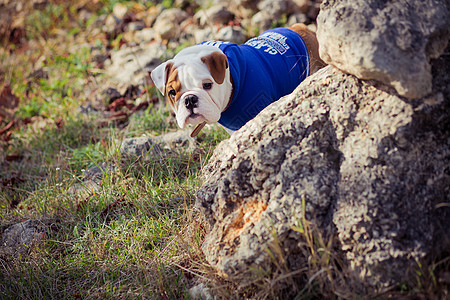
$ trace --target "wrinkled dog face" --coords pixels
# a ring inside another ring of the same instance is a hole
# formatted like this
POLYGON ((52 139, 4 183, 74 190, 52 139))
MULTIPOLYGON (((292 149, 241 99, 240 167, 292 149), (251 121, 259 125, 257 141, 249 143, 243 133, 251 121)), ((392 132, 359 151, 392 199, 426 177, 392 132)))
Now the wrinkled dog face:
POLYGON ((152 71, 151 76, 155 85, 163 95, 166 95, 168 100, 176 115, 177 122, 180 128, 184 128, 186 124, 191 124, 195 125, 204 122, 212 123, 217 122, 220 118, 221 113, 226 107, 231 95, 232 88, 227 58, 218 48, 204 45, 197 45, 182 50, 172 59, 160 65, 152 71))

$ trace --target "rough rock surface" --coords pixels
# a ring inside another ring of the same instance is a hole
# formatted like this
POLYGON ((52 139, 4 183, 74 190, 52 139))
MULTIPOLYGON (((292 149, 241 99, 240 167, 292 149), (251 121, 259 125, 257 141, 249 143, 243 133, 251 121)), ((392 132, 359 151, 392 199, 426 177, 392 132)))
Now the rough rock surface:
POLYGON ((431 92, 432 82, 430 60, 439 57, 445 48, 450 35, 450 2, 446 0, 434 0, 430 1, 414 0, 388 1, 382 0, 327 0, 322 2, 320 11, 317 21, 318 26, 317 35, 320 46, 320 56, 325 62, 362 79, 376 79, 395 88, 400 95, 410 98, 418 98, 426 96, 431 92))
POLYGON ((128 138, 123 141, 120 147, 120 153, 122 157, 137 157, 142 156, 145 160, 163 156, 169 152, 166 151, 184 151, 191 153, 197 149, 194 139, 189 136, 190 132, 189 130, 179 130, 179 131, 168 133, 160 136, 152 137, 146 137, 128 138))
POLYGON ((321 228, 335 230, 350 267, 355 270, 363 282, 379 286, 386 286, 404 279, 407 268, 430 252, 433 246, 444 239, 435 237, 448 227, 450 220, 449 208, 438 203, 449 203, 450 187, 450 94, 449 57, 447 53, 436 61, 433 71, 436 75, 432 94, 426 98, 412 101, 401 97, 391 88, 375 81, 364 81, 329 66, 308 78, 291 94, 274 103, 217 147, 204 172, 204 184, 197 193, 197 204, 211 225, 211 230, 206 237, 203 247, 207 260, 220 271, 231 276, 254 267, 267 265, 270 260, 266 250, 274 240, 274 232, 287 257, 290 270, 296 270, 299 235, 291 226, 297 226, 302 214, 302 199, 305 199, 306 218, 321 228))
POLYGON ((17 252, 23 255, 27 253, 29 249, 38 243, 45 238, 47 234, 49 229, 48 225, 49 221, 47 220, 42 221, 38 220, 26 220, 26 221, 9 226, 3 233, 1 237, 1 242, 0 247, 1 251, 6 253, 13 254, 17 252))

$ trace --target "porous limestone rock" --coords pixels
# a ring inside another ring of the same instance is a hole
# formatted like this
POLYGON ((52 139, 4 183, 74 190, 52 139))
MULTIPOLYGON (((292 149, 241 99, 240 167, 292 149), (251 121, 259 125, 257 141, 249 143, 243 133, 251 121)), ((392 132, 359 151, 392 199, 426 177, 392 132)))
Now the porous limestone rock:
POLYGON ((439 57, 445 48, 450 36, 450 2, 446 0, 433 0, 429 1, 415 0, 388 1, 382 0, 324 0, 321 5, 320 12, 317 18, 318 29, 317 34, 320 46, 319 50, 321 58, 327 63, 362 79, 376 79, 395 88, 400 95, 410 98, 421 98, 431 93, 432 83, 430 60, 439 57))
POLYGON ((271 259, 267 251, 276 239, 284 253, 291 271, 298 269, 300 234, 292 228, 298 226, 303 214, 303 200, 306 218, 320 228, 336 231, 340 244, 340 249, 348 259, 348 266, 360 276, 362 282, 375 286, 388 286, 404 279, 409 267, 429 253, 433 247, 439 247, 443 232, 449 233, 450 210, 448 206, 450 191, 450 56, 446 53, 436 61, 432 72, 436 74, 432 93, 424 99, 409 100, 400 96, 391 88, 376 81, 364 81, 329 66, 309 77, 291 94, 272 104, 228 139, 218 145, 203 171, 204 185, 198 190, 196 203, 211 226, 202 247, 208 262, 225 275, 233 276, 251 269, 269 265, 271 259))

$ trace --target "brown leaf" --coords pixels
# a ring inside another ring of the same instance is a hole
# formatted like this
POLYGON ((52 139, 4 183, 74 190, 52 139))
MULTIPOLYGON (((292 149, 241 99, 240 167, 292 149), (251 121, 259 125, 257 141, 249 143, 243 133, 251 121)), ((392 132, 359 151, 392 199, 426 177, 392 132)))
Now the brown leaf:
POLYGON ((122 112, 118 112, 109 116, 108 119, 112 121, 124 121, 128 120, 129 115, 125 112, 121 111, 122 112))
POLYGON ((133 107, 131 110, 132 114, 133 113, 139 110, 145 110, 149 105, 149 101, 145 101, 143 102, 142 102, 138 105, 133 107))
POLYGON ((64 122, 62 118, 63 117, 59 117, 55 122, 55 124, 59 130, 61 128, 64 126, 64 122))
POLYGON ((106 108, 106 110, 111 112, 120 110, 122 107, 126 106, 126 102, 124 98, 122 97, 115 99, 111 104, 109 104, 106 108))
POLYGON ((11 154, 13 155, 8 155, 5 157, 5 161, 9 161, 8 162, 19 160, 22 156, 21 154, 11 154))
POLYGON ((19 104, 19 98, 12 93, 10 85, 5 85, 3 90, 0 94, 0 115, 4 116, 5 117, 12 117, 13 113, 17 108, 19 104))
POLYGON ((12 133, 13 132, 9 131, 2 137, 3 141, 8 142, 10 139, 12 135, 12 133))
POLYGON ((103 139, 101 139, 100 142, 103 147, 108 148, 108 146, 107 142, 103 139))
POLYGON ((9 122, 6 126, 1 129, 0 130, 0 135, 2 135, 6 132, 13 127, 14 123, 14 121, 10 121, 12 122, 9 122))

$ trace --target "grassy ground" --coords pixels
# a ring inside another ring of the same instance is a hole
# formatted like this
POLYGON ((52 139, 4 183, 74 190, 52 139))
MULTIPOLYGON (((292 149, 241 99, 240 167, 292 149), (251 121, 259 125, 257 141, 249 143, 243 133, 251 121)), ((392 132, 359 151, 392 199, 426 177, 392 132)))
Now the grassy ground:
MULTIPOLYGON (((92 48, 98 39, 91 24, 99 14, 110 11, 115 1, 102 1, 101 5, 94 7, 92 17, 81 22, 75 13, 80 2, 49 1, 45 6, 25 12, 22 27, 26 30, 15 41, 5 36, 0 54, 1 67, 0 90, 12 90, 4 97, 20 103, 0 116, 0 130, 7 128, 0 137, 0 232, 9 225, 27 219, 42 219, 51 229, 44 243, 29 251, 29 255, 0 253, 0 298, 155 298, 185 298, 189 279, 194 266, 203 264, 200 246, 205 229, 200 217, 192 209, 195 191, 199 185, 199 173, 215 144, 228 136, 223 130, 217 127, 204 131, 197 140, 200 152, 195 156, 183 151, 150 161, 121 160, 117 147, 124 138, 153 134, 157 135, 176 130, 172 116, 161 101, 133 114, 125 122, 114 122, 98 113, 80 113, 80 107, 107 107, 105 100, 92 101, 102 95, 104 77, 96 71, 92 48), (73 187, 82 182, 84 171, 100 164, 108 165, 96 190, 87 186, 73 191, 73 187)), ((141 96, 145 99, 154 98, 157 94, 152 90, 141 96)), ((114 46, 114 40, 101 42, 114 46)))
MULTIPOLYGON (((253 276, 255 284, 248 286, 233 285, 218 277, 205 261, 200 246, 208 228, 193 207, 195 191, 200 185, 200 172, 216 144, 228 136, 219 126, 202 131, 197 139, 198 151, 193 154, 182 150, 146 161, 120 158, 118 145, 125 138, 145 135, 158 135, 177 130, 173 117, 152 87, 146 87, 140 98, 151 105, 132 113, 125 107, 111 113, 107 97, 102 93, 108 86, 95 56, 121 44, 121 36, 109 37, 99 32, 95 23, 97 16, 110 13, 117 0, 67 1, 47 1, 22 1, 22 12, 12 9, 6 11, 12 18, 8 23, 4 17, 0 29, 3 37, 0 53, 0 90, 4 91, 0 103, 0 234, 10 225, 28 219, 39 219, 50 228, 45 240, 24 254, 0 252, 0 299, 152 298, 173 299, 189 299, 188 289, 195 280, 201 279, 214 285, 216 293, 224 298, 283 298, 293 294, 302 299, 363 297, 345 287, 351 276, 343 270, 342 258, 334 250, 336 239, 315 233, 306 220, 298 229, 304 236, 305 265, 301 272, 291 273, 283 263, 283 255, 276 243, 271 250, 275 261, 270 271, 259 270, 244 276, 253 276), (103 169, 98 186, 87 185, 83 180, 85 173, 97 166, 103 169), (78 12, 82 8, 93 14, 81 19, 78 12), (125 113, 127 118, 110 118, 116 113, 125 113)), ((434 276, 435 269, 445 269, 449 260, 419 266, 415 282, 406 283, 393 292, 379 298, 446 296, 436 288, 440 282, 434 276)), ((172 1, 164 1, 164 5, 170 6, 172 1)))

